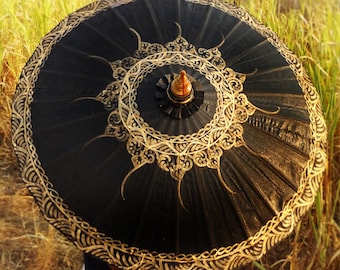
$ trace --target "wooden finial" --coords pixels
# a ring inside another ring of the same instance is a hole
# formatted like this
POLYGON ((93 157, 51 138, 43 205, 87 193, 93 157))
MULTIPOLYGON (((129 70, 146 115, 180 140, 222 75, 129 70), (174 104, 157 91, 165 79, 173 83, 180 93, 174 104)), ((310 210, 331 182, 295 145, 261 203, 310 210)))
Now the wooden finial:
POLYGON ((191 95, 192 91, 192 85, 187 76, 185 71, 183 69, 180 73, 174 80, 171 84, 171 91, 174 96, 181 98, 189 97, 191 95))

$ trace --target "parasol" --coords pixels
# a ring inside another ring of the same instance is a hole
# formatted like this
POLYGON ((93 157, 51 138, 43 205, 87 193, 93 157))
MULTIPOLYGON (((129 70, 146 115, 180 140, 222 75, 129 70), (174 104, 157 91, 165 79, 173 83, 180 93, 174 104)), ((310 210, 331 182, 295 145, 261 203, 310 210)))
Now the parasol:
POLYGON ((279 40, 277 36, 242 9, 219 1, 191 0, 143 0, 127 1, 108 0, 95 2, 70 15, 45 36, 22 71, 13 105, 13 141, 23 179, 47 220, 64 234, 82 250, 118 267, 130 269, 208 269, 233 268, 259 258, 276 243, 288 235, 313 202, 326 161, 325 146, 326 131, 317 94, 296 56, 279 40))

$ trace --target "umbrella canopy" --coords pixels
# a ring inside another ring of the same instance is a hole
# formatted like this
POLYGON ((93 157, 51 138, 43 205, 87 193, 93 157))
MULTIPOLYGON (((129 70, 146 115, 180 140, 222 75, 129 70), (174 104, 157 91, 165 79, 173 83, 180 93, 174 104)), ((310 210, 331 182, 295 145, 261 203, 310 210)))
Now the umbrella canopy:
POLYGON ((23 178, 47 220, 73 241, 82 250, 119 267, 133 269, 207 269, 233 268, 259 258, 271 247, 290 233, 301 216, 312 204, 325 166, 326 158, 325 150, 326 130, 317 94, 296 56, 269 30, 240 8, 218 1, 190 0, 144 0, 126 1, 108 0, 95 2, 72 14, 45 36, 22 71, 13 105, 13 141, 23 178))

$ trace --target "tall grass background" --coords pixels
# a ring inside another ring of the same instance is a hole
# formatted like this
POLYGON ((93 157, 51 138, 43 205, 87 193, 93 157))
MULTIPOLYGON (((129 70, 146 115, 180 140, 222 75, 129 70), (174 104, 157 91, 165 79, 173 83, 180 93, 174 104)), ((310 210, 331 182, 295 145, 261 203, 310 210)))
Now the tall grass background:
MULTIPOLYGON (((255 17, 273 30, 300 58, 319 94, 328 128, 328 151, 329 163, 313 207, 298 225, 292 235, 270 251, 260 260, 241 269, 339 270, 340 261, 340 131, 339 127, 340 111, 340 0, 235 0, 234 3, 245 8, 255 17)), ((63 270, 68 269, 80 269, 83 258, 79 251, 43 219, 32 198, 25 188, 20 179, 11 142, 10 121, 12 99, 20 71, 42 37, 71 12, 93 1, 90 0, 0 0, 0 206, 0 268, 5 270, 20 269, 30 270, 41 269, 63 270)))

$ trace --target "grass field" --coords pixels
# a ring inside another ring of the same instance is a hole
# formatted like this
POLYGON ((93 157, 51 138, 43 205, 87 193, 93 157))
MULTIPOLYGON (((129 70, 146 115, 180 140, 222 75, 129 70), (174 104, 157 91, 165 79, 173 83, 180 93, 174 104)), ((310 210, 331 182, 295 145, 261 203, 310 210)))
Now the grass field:
MULTIPOLYGON (((340 110, 340 0, 266 0, 235 0, 236 4, 244 7, 257 18, 272 29, 301 59, 320 96, 328 128, 328 145, 329 165, 326 170, 323 182, 313 207, 301 221, 291 236, 270 251, 262 260, 244 268, 245 269, 337 270, 340 263, 340 130, 339 126, 340 110)), ((30 270, 43 269, 61 270, 70 269, 81 269, 82 254, 70 243, 44 220, 35 206, 33 199, 26 190, 20 179, 11 142, 10 121, 12 99, 20 71, 42 37, 70 12, 91 2, 90 0, 24 0, 0 0, 0 205, 0 268, 5 270, 20 269, 30 270)))

